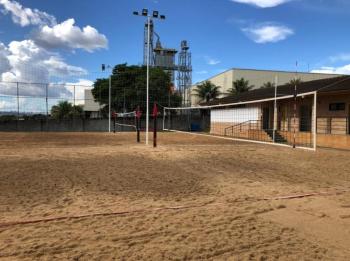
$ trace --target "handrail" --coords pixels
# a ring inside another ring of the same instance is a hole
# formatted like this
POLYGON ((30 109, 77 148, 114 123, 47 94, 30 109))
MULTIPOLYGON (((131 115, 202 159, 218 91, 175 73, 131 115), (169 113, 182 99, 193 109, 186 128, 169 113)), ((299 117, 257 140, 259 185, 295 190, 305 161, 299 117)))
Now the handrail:
POLYGON ((250 120, 237 124, 227 127, 224 130, 224 135, 227 136, 227 131, 228 129, 232 129, 232 135, 233 133, 234 128, 240 127, 240 130, 244 124, 248 124, 249 122, 249 131, 251 128, 251 123, 254 122, 259 122, 259 120, 250 120))
POLYGON ((225 128, 224 131, 225 137, 228 129, 232 129, 232 133, 233 133, 233 129, 237 127, 242 125, 243 124, 250 122, 251 121, 248 121, 244 122, 230 126, 225 128))

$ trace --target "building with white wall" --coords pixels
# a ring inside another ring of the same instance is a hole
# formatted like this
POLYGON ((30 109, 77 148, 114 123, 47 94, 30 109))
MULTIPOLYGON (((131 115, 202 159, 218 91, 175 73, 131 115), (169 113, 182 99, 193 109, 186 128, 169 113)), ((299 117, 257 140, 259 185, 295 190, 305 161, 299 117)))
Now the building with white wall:
POLYGON ((282 85, 287 83, 296 78, 298 78, 304 82, 315 80, 331 78, 341 76, 337 74, 331 74, 311 73, 301 72, 299 73, 287 71, 269 70, 245 69, 233 68, 224 72, 197 83, 192 86, 190 90, 190 99, 192 105, 196 105, 200 102, 199 98, 195 95, 194 89, 200 84, 206 81, 209 81, 218 86, 220 86, 220 90, 221 94, 219 98, 221 98, 227 95, 229 89, 231 89, 234 81, 243 78, 246 80, 248 80, 250 85, 254 86, 253 89, 258 89, 262 87, 265 83, 269 82, 274 83, 277 76, 277 85, 282 85))
POLYGON ((89 118, 98 118, 101 116, 101 112, 102 105, 95 101, 93 96, 92 94, 92 90, 90 89, 85 89, 84 94, 84 110, 87 116, 88 114, 89 116, 89 118))

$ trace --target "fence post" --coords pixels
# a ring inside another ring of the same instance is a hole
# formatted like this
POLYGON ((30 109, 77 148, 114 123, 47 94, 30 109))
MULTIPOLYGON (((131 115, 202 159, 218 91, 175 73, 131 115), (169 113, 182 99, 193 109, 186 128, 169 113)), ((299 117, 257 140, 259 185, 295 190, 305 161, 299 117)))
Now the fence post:
POLYGON ((314 150, 318 149, 317 148, 317 92, 315 92, 314 95, 314 110, 313 114, 314 112, 313 118, 314 116, 314 124, 313 129, 314 135, 313 140, 314 150))
POLYGON ((49 125, 48 127, 49 123, 49 121, 48 117, 49 119, 48 112, 48 84, 46 84, 46 131, 50 130, 49 129, 49 125))
POLYGON ((76 119, 76 113, 75 102, 76 104, 75 99, 75 94, 76 90, 75 89, 75 85, 73 85, 73 110, 72 125, 74 130, 76 123, 75 117, 76 119))
POLYGON ((19 85, 18 81, 16 85, 17 91, 17 119, 16 130, 19 131, 19 105, 20 107, 19 102, 19 85))

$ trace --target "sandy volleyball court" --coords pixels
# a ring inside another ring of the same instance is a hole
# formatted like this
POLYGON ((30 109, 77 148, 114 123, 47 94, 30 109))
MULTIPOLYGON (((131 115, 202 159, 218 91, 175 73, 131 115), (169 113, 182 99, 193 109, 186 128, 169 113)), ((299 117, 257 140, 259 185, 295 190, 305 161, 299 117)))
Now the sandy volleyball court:
POLYGON ((113 134, 85 133, 0 133, 0 259, 9 260, 187 260, 195 259, 224 260, 348 260, 350 253, 350 152, 319 149, 317 153, 280 147, 250 144, 182 134, 159 133, 159 147, 155 149, 136 144, 134 134, 125 133, 113 134), (317 193, 308 197, 274 200, 275 197, 308 194, 317 193))

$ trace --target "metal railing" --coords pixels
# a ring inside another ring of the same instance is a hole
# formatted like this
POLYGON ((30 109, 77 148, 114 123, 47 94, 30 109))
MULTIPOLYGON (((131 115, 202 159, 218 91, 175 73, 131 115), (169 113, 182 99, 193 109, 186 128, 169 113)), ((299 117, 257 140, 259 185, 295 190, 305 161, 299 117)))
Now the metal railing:
POLYGON ((225 136, 228 136, 236 138, 251 140, 266 142, 273 142, 273 130, 271 129, 265 129, 264 130, 263 125, 261 120, 251 120, 230 126, 226 128, 225 129, 225 136))
POLYGON ((242 126, 245 124, 250 122, 251 121, 247 121, 245 122, 244 122, 230 126, 225 128, 224 131, 224 135, 227 136, 228 136, 227 134, 227 130, 231 129, 231 133, 233 134, 234 133, 234 129, 239 128, 241 133, 242 129, 242 126))

